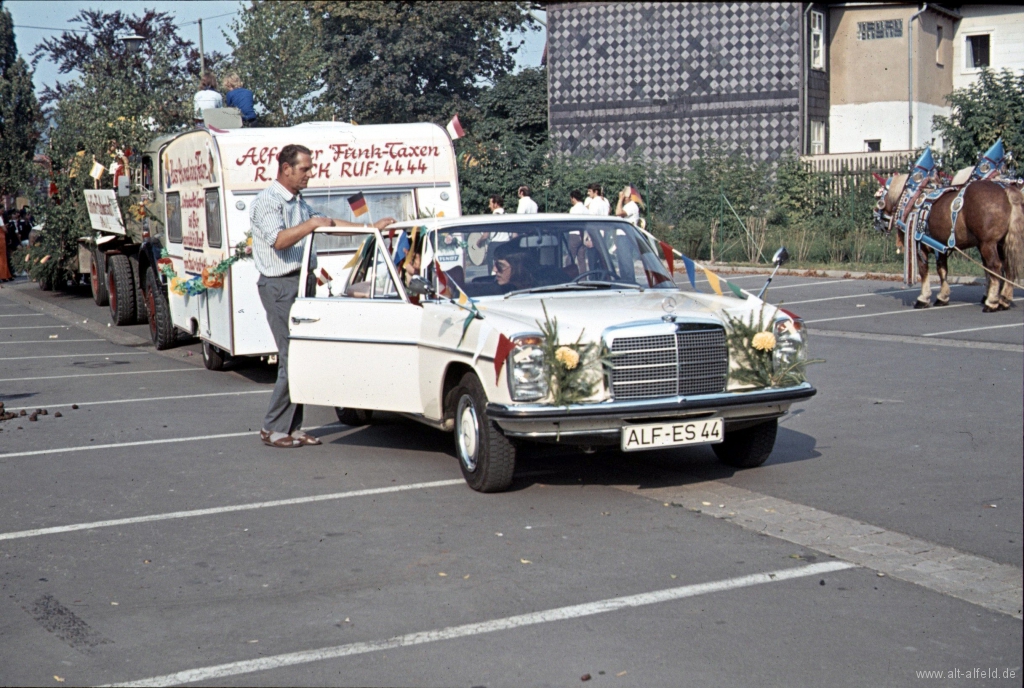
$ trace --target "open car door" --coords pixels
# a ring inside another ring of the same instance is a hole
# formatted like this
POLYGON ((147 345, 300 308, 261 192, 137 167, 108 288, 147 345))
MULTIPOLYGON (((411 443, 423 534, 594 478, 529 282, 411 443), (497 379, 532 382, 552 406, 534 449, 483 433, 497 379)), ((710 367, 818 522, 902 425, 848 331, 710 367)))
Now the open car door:
POLYGON ((300 294, 292 308, 290 318, 289 383, 292 402, 318 405, 412 413, 423 413, 423 403, 420 394, 418 344, 423 310, 410 302, 386 244, 377 229, 321 228, 310 235, 300 279, 300 294))

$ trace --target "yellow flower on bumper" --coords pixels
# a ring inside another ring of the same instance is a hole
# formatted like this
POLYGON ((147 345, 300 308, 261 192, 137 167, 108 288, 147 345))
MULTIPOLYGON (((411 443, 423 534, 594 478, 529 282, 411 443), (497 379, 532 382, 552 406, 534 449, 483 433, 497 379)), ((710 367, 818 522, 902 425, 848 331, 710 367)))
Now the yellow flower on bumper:
POLYGON ((751 343, 754 348, 761 351, 769 351, 773 350, 776 344, 776 337, 770 332, 758 332, 753 337, 751 343))
POLYGON ((557 349, 555 353, 555 358, 566 368, 570 370, 575 369, 579 363, 580 357, 578 352, 568 347, 563 346, 557 349))

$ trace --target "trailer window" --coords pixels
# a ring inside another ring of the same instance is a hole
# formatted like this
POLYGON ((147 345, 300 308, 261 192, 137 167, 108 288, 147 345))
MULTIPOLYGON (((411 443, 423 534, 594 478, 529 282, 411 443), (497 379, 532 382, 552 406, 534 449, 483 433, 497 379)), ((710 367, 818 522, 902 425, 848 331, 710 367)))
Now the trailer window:
POLYGON ((148 192, 153 192, 153 162, 151 157, 147 156, 142 158, 142 172, 141 185, 144 190, 148 192))
POLYGON ((205 195, 206 224, 207 232, 207 239, 208 243, 211 248, 220 248, 222 245, 222 236, 219 189, 207 189, 205 195))
POLYGON ((181 217, 180 194, 176 192, 166 194, 166 217, 167 237, 169 242, 174 243, 182 243, 182 226, 181 217))
POLYGON ((412 189, 403 191, 365 192, 364 197, 367 205, 368 213, 356 218, 347 202, 351 192, 340 191, 328 193, 321 191, 317 193, 304 193, 303 198, 315 209, 330 217, 357 223, 371 223, 386 217, 391 217, 398 221, 417 219, 412 189))

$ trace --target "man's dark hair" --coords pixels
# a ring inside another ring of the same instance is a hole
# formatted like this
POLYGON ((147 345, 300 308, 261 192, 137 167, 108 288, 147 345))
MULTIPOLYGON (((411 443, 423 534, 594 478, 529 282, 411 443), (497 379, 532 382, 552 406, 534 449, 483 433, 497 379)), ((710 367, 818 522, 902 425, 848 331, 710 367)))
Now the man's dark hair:
POLYGON ((570 198, 583 203, 584 198, 582 192, 574 189, 574 190, 570 191, 570 198))
POLYGON ((603 196, 603 190, 601 185, 597 183, 593 183, 588 185, 587 190, 596 192, 599 196, 603 196))
POLYGON ((503 207, 503 200, 502 196, 498 195, 493 195, 489 197, 489 201, 498 207, 503 207))
POLYGON ((286 164, 294 167, 300 154, 311 155, 311 151, 307 147, 297 144, 289 144, 282 148, 277 157, 279 165, 279 171, 286 164))
POLYGON ((528 186, 523 185, 518 188, 518 194, 526 197, 530 197, 530 190, 528 186))

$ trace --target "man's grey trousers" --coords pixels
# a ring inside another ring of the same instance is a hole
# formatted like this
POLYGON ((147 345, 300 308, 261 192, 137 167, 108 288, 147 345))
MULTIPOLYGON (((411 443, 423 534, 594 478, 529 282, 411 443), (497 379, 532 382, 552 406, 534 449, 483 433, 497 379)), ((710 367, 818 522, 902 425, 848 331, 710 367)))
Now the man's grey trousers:
POLYGON ((299 282, 298 273, 286 276, 278 277, 260 276, 257 284, 260 297, 266 312, 267 319, 278 349, 278 374, 268 410, 263 422, 263 430, 288 434, 300 429, 303 417, 303 405, 291 403, 288 376, 289 333, 288 320, 291 307, 297 297, 299 282))

